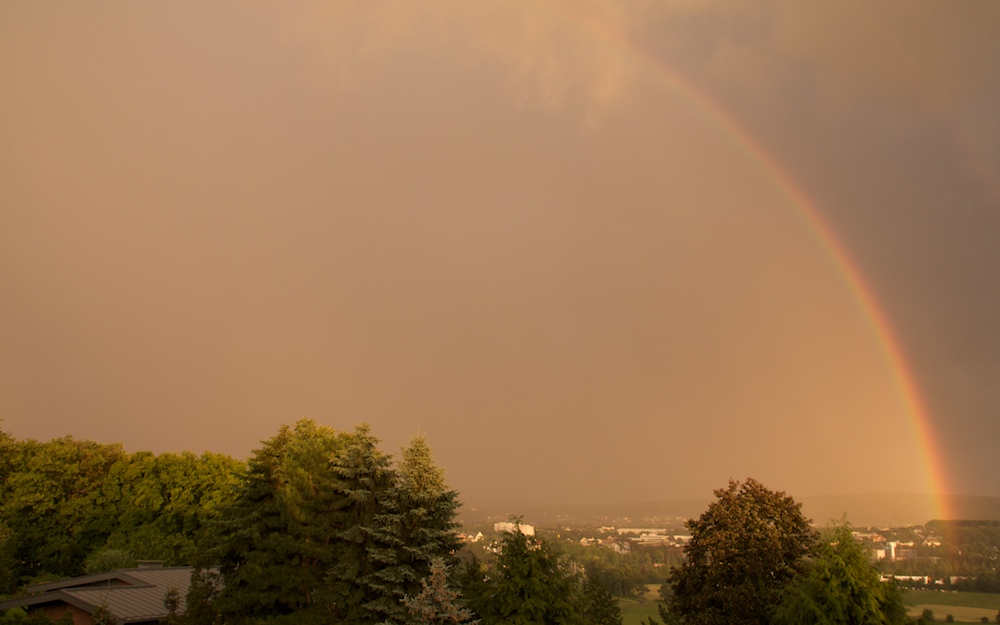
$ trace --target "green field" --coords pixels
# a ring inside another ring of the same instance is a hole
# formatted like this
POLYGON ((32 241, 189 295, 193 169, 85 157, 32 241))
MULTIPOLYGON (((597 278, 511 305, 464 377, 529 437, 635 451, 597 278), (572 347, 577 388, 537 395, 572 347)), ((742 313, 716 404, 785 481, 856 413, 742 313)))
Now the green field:
POLYGON ((634 600, 626 599, 621 599, 620 603, 623 619, 623 625, 637 625, 648 622, 648 617, 654 617, 659 622, 657 605, 659 601, 650 601, 642 603, 634 600))
POLYGON ((623 619, 623 625, 638 625, 647 622, 649 617, 655 617, 658 622, 659 584, 646 584, 646 591, 641 599, 619 599, 619 603, 621 608, 623 619))
MULTIPOLYGON (((1000 608, 1000 594, 961 592, 917 591, 904 591, 903 598, 910 616, 917 617, 921 615, 924 609, 931 609, 937 622, 943 622, 950 613, 958 623, 980 623, 982 617, 987 617, 990 623, 996 623, 995 619, 1000 608)), ((643 600, 620 599, 624 625, 636 625, 647 622, 649 617, 658 617, 656 585, 650 585, 643 600)))
POLYGON ((995 619, 1000 608, 1000 594, 964 592, 953 592, 914 590, 904 592, 903 596, 909 616, 920 616, 925 608, 933 611, 936 622, 944 622, 948 614, 952 615, 957 623, 980 623, 983 616, 992 623, 996 623, 995 619))

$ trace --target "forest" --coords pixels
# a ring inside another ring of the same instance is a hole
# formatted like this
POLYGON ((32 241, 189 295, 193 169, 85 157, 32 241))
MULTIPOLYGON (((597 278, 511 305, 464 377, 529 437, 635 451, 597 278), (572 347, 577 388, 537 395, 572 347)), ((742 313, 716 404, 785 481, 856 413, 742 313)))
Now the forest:
MULTIPOLYGON (((621 625, 618 597, 634 596, 649 582, 662 582, 662 623, 906 623, 896 586, 879 582, 879 572, 845 524, 818 533, 792 498, 769 490, 752 479, 715 491, 717 499, 700 518, 686 522, 693 539, 684 549, 637 548, 626 554, 513 532, 501 534, 488 549, 471 549, 458 539, 458 494, 448 486, 424 438, 415 438, 395 456, 383 452, 367 424, 344 433, 306 419, 282 427, 244 462, 219 454, 126 452, 123 447, 64 437, 45 442, 18 440, 0 431, 0 592, 10 597, 33 584, 134 566, 145 559, 195 567, 185 614, 171 614, 169 622, 190 624, 339 623, 354 625, 381 623, 545 623, 621 625)), ((951 534, 975 544, 990 542, 994 528, 957 524, 951 534)), ((0 623, 30 622, 8 613, 0 623)))

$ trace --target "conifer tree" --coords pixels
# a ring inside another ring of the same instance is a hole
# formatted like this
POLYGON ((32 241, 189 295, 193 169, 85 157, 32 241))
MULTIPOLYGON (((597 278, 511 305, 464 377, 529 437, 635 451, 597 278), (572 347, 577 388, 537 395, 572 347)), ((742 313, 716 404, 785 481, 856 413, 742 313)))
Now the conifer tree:
POLYGON ((446 486, 442 470, 434 464, 428 445, 422 437, 413 438, 409 447, 403 449, 392 487, 387 490, 382 512, 377 519, 378 532, 383 544, 387 545, 391 553, 384 558, 385 566, 374 574, 385 620, 389 622, 405 622, 408 616, 402 600, 404 596, 419 593, 423 579, 430 575, 432 562, 441 557, 447 566, 455 560, 453 554, 461 546, 455 531, 457 526, 454 519, 458 507, 457 494, 446 486))
POLYGON ((215 549, 208 552, 205 565, 219 564, 225 581, 214 606, 229 622, 278 616, 318 607, 325 574, 334 563, 332 540, 339 530, 337 511, 344 507, 336 492, 338 477, 331 469, 330 460, 344 446, 343 436, 310 420, 301 420, 293 427, 283 426, 275 437, 266 441, 250 460, 244 488, 222 532, 226 539, 215 549))
POLYGON ((342 501, 340 527, 334 535, 333 563, 326 578, 326 589, 332 610, 338 621, 347 625, 366 625, 383 622, 399 609, 398 601, 391 600, 392 593, 382 572, 396 561, 396 542, 385 525, 386 502, 395 478, 390 463, 392 459, 377 448, 378 441, 371 433, 368 424, 362 424, 347 436, 343 448, 334 456, 331 467, 336 477, 335 494, 342 501))
POLYGON ((472 625, 479 621, 473 621, 473 612, 459 604, 460 594, 457 590, 452 589, 448 581, 448 568, 443 557, 436 557, 431 564, 429 575, 421 581, 422 591, 415 596, 406 595, 403 602, 408 612, 407 623, 442 625, 459 625, 465 623, 472 625))
POLYGON ((575 625, 583 622, 580 608, 579 583, 563 567, 558 556, 547 543, 525 535, 518 530, 502 535, 495 565, 489 572, 489 579, 482 595, 473 598, 471 607, 480 615, 483 625, 532 624, 575 625))

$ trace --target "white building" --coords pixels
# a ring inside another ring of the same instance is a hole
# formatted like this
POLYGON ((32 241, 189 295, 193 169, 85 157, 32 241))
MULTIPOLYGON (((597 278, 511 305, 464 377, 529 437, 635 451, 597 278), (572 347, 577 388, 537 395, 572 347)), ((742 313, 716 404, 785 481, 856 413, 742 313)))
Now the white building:
POLYGON ((522 523, 519 525, 513 522, 498 522, 494 524, 494 531, 499 532, 508 532, 512 533, 519 528, 521 533, 526 536, 535 536, 535 530, 534 526, 522 523))

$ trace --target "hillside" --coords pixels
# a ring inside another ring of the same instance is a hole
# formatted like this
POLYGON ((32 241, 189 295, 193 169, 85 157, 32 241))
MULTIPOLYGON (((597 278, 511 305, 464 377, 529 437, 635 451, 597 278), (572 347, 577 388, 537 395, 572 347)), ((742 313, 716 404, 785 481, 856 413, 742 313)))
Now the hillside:
MULTIPOLYGON (((581 505, 465 506, 459 516, 464 523, 471 524, 488 520, 501 520, 513 515, 523 515, 526 521, 539 525, 603 525, 680 526, 683 520, 700 515, 710 502, 706 500, 659 501, 605 505, 599 504, 581 505)), ((795 498, 803 503, 803 512, 818 525, 845 517, 855 526, 898 526, 921 525, 940 516, 934 497, 918 494, 852 495, 820 496, 795 498)), ((950 496, 945 501, 945 509, 951 511, 950 518, 972 520, 1000 520, 1000 498, 983 496, 950 496)))

